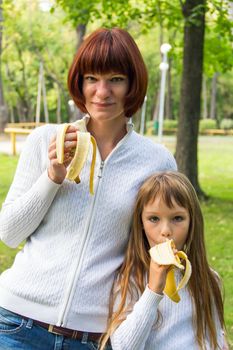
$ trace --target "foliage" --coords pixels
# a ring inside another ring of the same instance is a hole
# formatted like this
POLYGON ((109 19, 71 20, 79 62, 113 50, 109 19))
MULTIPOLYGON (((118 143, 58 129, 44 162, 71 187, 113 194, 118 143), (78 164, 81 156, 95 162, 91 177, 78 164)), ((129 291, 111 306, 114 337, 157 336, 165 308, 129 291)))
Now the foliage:
POLYGON ((173 129, 177 128, 178 124, 178 121, 177 120, 173 120, 165 119, 163 123, 164 130, 165 129, 173 129))
POLYGON ((27 0, 22 0, 19 2, 5 2, 4 7, 4 41, 3 45, 4 49, 2 57, 4 80, 5 94, 8 105, 17 113, 30 120, 34 119, 35 113, 38 85, 39 64, 43 61, 44 67, 46 87, 49 97, 47 101, 49 111, 55 119, 57 101, 58 87, 60 91, 63 99, 63 114, 67 114, 66 109, 66 103, 68 98, 66 86, 66 79, 68 67, 71 60, 73 49, 73 37, 70 33, 68 23, 65 28, 61 26, 63 15, 61 11, 57 11, 56 16, 42 10, 39 6, 38 0, 32 0, 29 4, 27 0), (14 21, 11 20, 14 16, 14 21))
POLYGON ((228 130, 233 129, 233 120, 231 119, 227 119, 225 118, 221 120, 220 124, 220 128, 226 130, 228 130))
POLYGON ((201 119, 199 123, 199 131, 204 131, 208 129, 216 129, 217 127, 217 125, 216 120, 210 119, 201 119))
MULTIPOLYGON (((182 40, 184 22, 182 12, 181 1, 157 0, 99 0, 94 1, 74 0, 56 0, 51 12, 42 11, 39 5, 40 0, 23 0, 17 1, 5 0, 3 4, 4 16, 3 54, 2 59, 5 98, 7 102, 9 110, 13 110, 17 120, 19 115, 28 120, 33 119, 35 114, 38 82, 39 62, 43 61, 44 65, 48 107, 51 120, 55 120, 59 87, 62 97, 62 115, 63 121, 67 120, 67 101, 69 97, 66 86, 67 73, 76 45, 75 29, 79 23, 88 24, 88 31, 92 30, 99 26, 119 26, 128 29, 138 43, 146 62, 149 72, 149 83, 147 97, 147 112, 148 120, 152 119, 154 109, 156 104, 160 81, 159 64, 161 60, 159 49, 161 42, 167 41, 172 44, 172 49, 169 53, 172 79, 173 115, 178 118, 179 109, 180 79, 182 68, 183 45, 182 40)), ((210 78, 216 71, 221 73, 218 94, 218 119, 231 116, 232 110, 231 105, 230 88, 233 80, 230 71, 233 65, 232 44, 232 28, 233 22, 228 21, 227 0, 207 0, 207 19, 205 49, 205 62, 204 67, 206 76, 210 78), (225 79, 227 73, 230 79, 225 79)), ((201 9, 197 7, 188 20, 192 23, 196 21, 197 14, 201 9)))

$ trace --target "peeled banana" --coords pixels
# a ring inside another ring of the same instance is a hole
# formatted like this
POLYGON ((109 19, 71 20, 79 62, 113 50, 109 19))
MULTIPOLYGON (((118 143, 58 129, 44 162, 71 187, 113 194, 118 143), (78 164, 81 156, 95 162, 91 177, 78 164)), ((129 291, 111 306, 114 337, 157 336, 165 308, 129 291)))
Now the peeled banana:
POLYGON ((178 251, 175 255, 173 251, 175 247, 174 240, 167 240, 167 241, 157 245, 151 248, 149 252, 151 257, 153 261, 160 265, 171 265, 171 267, 168 271, 166 281, 164 292, 170 299, 177 303, 180 301, 180 297, 178 293, 179 290, 186 286, 190 278, 192 270, 190 261, 188 259, 187 255, 182 251, 178 251), (175 272, 175 268, 179 269, 184 270, 184 274, 181 280, 176 287, 175 272), (181 263, 181 259, 185 260, 185 268, 181 263))
POLYGON ((58 129, 56 140, 56 152, 59 165, 64 163, 64 144, 66 132, 70 125, 77 126, 78 129, 77 134, 77 145, 75 151, 74 156, 68 168, 67 169, 67 173, 66 178, 79 184, 80 180, 79 175, 86 161, 88 155, 90 144, 92 144, 93 148, 92 159, 91 163, 90 176, 90 180, 89 189, 91 194, 94 194, 94 172, 96 157, 96 142, 94 138, 86 129, 85 122, 81 120, 71 124, 66 123, 61 125, 58 129))

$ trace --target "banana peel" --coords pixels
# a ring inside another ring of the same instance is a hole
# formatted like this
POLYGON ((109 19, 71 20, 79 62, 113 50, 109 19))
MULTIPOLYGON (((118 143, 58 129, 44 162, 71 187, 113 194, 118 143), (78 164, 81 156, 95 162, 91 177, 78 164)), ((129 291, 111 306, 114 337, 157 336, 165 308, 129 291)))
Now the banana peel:
POLYGON ((173 251, 175 247, 174 240, 167 240, 167 241, 157 245, 151 248, 149 252, 151 257, 153 261, 160 265, 169 265, 171 266, 168 271, 166 281, 164 292, 171 300, 177 303, 180 301, 180 297, 178 291, 186 286, 190 278, 192 270, 190 261, 188 259, 187 255, 182 251, 178 251, 175 255, 173 251), (177 268, 184 271, 184 275, 178 285, 176 287, 175 272, 176 267, 177 268), (185 268, 181 262, 181 259, 185 261, 185 268))
POLYGON ((78 128, 77 135, 77 145, 75 151, 74 156, 70 164, 67 169, 66 178, 77 183, 81 182, 80 181, 80 174, 83 167, 87 159, 88 154, 91 143, 93 148, 92 157, 90 171, 89 190, 92 195, 94 194, 94 173, 96 158, 96 151, 97 147, 96 142, 93 136, 86 130, 86 126, 84 120, 80 120, 71 124, 67 123, 61 124, 58 129, 56 140, 56 152, 59 165, 64 163, 64 150, 65 144, 64 146, 66 131, 70 125, 76 126, 78 128))

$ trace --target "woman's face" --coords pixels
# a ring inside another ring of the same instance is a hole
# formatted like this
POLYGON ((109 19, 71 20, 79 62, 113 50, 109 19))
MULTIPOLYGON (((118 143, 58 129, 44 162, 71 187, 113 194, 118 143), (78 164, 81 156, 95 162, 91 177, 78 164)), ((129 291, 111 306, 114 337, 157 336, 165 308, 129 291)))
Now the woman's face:
POLYGON ((147 237, 149 243, 151 247, 157 244, 162 243, 166 241, 166 239, 173 239, 177 249, 182 250, 185 243, 187 239, 188 235, 190 220, 190 216, 188 211, 185 207, 181 207, 173 200, 172 202, 174 207, 170 208, 168 207, 161 198, 156 198, 155 200, 150 202, 144 206, 142 214, 142 221, 145 233, 147 237))
POLYGON ((83 94, 85 98, 85 106, 87 110, 91 117, 95 119, 100 121, 118 119, 122 119, 122 117, 125 117, 124 112, 124 107, 125 97, 128 91, 129 86, 128 77, 120 73, 95 74, 89 73, 91 74, 84 74, 83 85, 83 94))

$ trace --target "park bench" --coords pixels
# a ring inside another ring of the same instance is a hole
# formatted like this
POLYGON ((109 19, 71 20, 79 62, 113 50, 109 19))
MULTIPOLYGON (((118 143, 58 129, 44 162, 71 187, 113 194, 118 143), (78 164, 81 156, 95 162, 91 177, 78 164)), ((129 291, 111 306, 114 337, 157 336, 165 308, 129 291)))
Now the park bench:
POLYGON ((4 130, 5 133, 10 135, 12 151, 13 156, 14 155, 16 155, 16 135, 26 135, 30 134, 33 129, 37 127, 45 124, 46 123, 25 122, 23 123, 9 123, 7 124, 5 129, 4 130))

